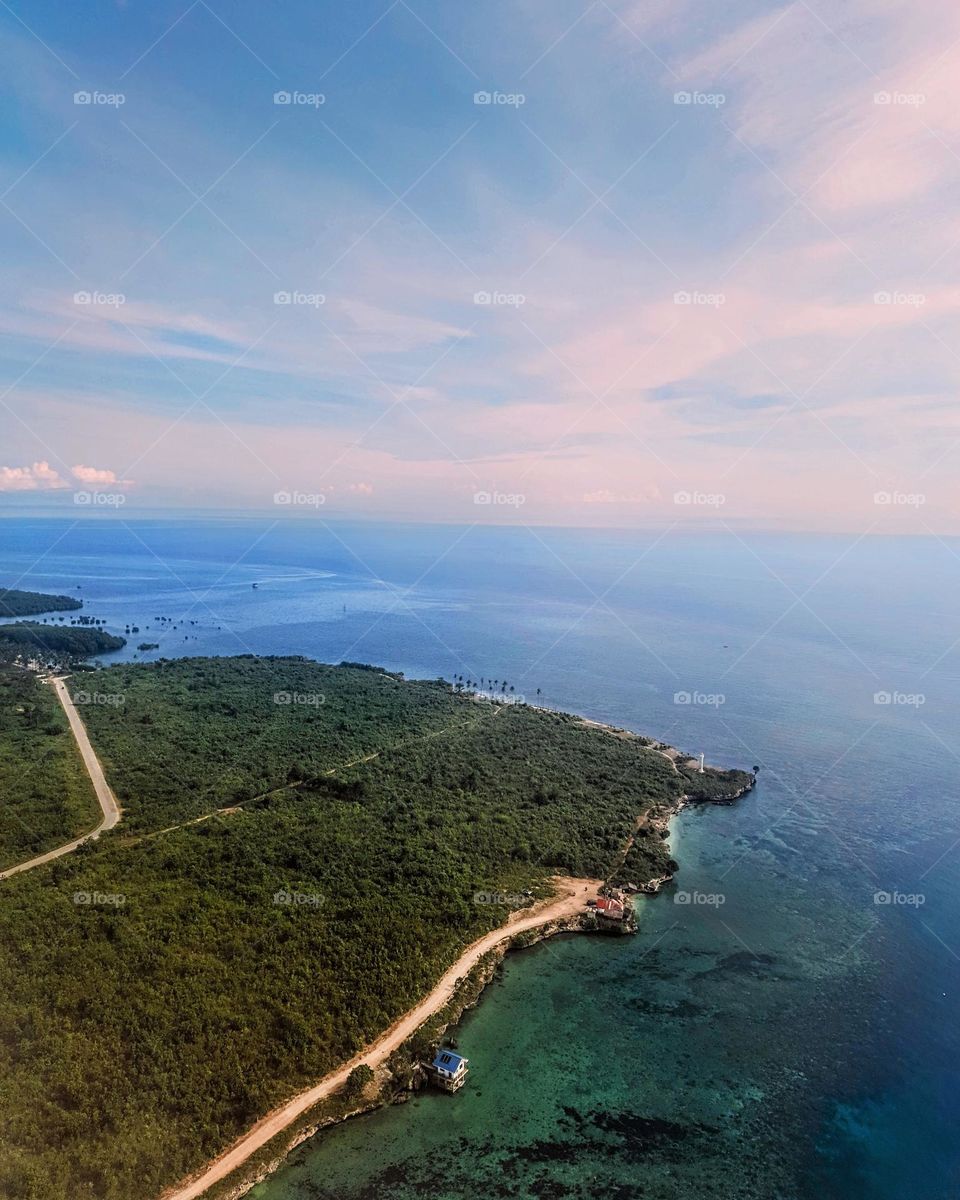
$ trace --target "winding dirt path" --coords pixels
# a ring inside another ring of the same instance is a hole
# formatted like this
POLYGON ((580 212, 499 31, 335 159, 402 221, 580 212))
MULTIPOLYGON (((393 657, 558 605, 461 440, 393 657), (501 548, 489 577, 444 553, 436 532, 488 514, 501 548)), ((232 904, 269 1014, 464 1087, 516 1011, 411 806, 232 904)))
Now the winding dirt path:
POLYGON ((467 947, 427 996, 362 1052, 314 1085, 262 1119, 193 1180, 165 1193, 161 1200, 194 1200, 245 1162, 250 1156, 314 1105, 344 1085, 351 1071, 362 1063, 376 1069, 433 1014, 445 1005, 453 995, 457 984, 485 954, 516 935, 559 919, 571 917, 584 910, 586 901, 601 885, 601 880, 556 877, 557 894, 530 910, 520 910, 512 914, 505 924, 485 935, 467 947))
POLYGON ((103 814, 101 820, 93 830, 67 843, 36 857, 0 872, 0 880, 51 861, 75 850, 86 841, 97 838, 102 831, 114 828, 121 818, 122 812, 114 794, 108 784, 101 765, 93 749, 84 726, 66 686, 64 677, 54 677, 48 681, 53 687, 67 717, 70 728, 93 786, 103 814))

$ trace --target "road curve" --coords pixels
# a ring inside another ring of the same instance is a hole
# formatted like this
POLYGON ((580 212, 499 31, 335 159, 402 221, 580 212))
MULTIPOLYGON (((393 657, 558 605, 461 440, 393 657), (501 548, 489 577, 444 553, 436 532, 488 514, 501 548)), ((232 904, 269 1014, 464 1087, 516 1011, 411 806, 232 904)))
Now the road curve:
POLYGON ((102 767, 93 749, 84 726, 66 686, 64 678, 56 677, 50 680, 68 720, 69 725, 94 788, 103 815, 97 826, 86 834, 41 855, 0 872, 1 879, 20 873, 69 853, 88 840, 95 839, 102 831, 114 828, 121 818, 121 810, 114 794, 107 783, 102 767))
POLYGON ((343 1086, 352 1070, 362 1063, 377 1068, 432 1015, 452 997, 458 982, 486 953, 517 934, 585 910, 586 898, 595 894, 602 881, 564 877, 556 879, 559 894, 540 904, 528 915, 522 915, 526 910, 515 911, 505 924, 472 943, 446 972, 428 995, 366 1049, 315 1085, 264 1117, 199 1175, 192 1180, 163 1194, 162 1200, 194 1200, 241 1165, 255 1152, 319 1101, 343 1086))

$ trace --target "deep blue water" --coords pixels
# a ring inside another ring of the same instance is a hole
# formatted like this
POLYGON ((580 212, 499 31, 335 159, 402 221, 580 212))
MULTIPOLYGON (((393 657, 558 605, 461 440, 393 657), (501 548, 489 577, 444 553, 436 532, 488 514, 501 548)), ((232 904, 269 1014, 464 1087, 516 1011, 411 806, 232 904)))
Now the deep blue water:
POLYGON ((371 661, 418 676, 504 676, 526 697, 650 733, 723 765, 760 766, 758 789, 735 807, 687 810, 675 824, 675 851, 682 868, 674 890, 645 903, 639 936, 621 943, 567 938, 510 959, 505 974, 459 1033, 474 1075, 457 1098, 427 1096, 315 1138, 254 1195, 261 1200, 508 1196, 731 1197, 868 1200, 946 1200, 960 1195, 960 767, 957 714, 960 709, 960 542, 921 539, 733 535, 357 525, 245 520, 70 521, 0 520, 0 583, 76 594, 115 631, 138 624, 123 657, 141 640, 160 641, 163 655, 269 653, 371 661), (722 698, 718 703, 677 703, 677 693, 722 698), (157 616, 172 617, 178 628, 157 634, 157 616), (680 903, 686 892, 723 901, 680 903))

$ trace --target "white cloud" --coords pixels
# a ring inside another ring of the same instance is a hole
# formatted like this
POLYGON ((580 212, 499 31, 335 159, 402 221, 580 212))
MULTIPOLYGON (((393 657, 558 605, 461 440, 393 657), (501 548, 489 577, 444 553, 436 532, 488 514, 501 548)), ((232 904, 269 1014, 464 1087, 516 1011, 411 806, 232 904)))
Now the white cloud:
POLYGON ((111 484, 119 486, 127 486, 132 481, 126 480, 118 480, 114 471, 81 465, 76 465, 71 470, 75 479, 89 485, 106 485, 111 484))
POLYGON ((16 467, 0 466, 0 492, 48 490, 60 490, 69 486, 47 461, 40 461, 28 466, 16 467))

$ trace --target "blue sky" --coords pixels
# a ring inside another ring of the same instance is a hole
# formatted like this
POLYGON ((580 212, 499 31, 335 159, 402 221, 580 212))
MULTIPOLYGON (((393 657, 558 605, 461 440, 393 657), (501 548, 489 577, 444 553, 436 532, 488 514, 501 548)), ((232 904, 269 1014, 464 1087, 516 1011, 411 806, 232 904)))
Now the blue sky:
POLYGON ((955 532, 957 185, 960 139, 956 85, 960 15, 943 0, 916 9, 897 0, 709 5, 678 0, 323 4, 169 0, 84 3, 7 0, 0 7, 4 71, 0 163, 0 288, 0 507, 71 505, 76 489, 114 489, 127 512, 166 505, 275 509, 277 495, 350 516, 613 525, 720 520, 745 525, 955 532))

